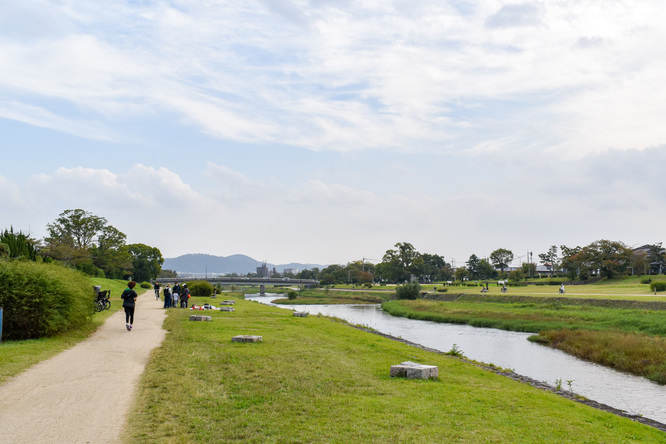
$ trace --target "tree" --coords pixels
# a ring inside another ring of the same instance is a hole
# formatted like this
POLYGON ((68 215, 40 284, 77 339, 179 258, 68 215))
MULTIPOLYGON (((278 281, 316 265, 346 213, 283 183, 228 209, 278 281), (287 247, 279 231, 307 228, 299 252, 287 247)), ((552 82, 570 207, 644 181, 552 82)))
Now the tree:
POLYGON ((478 271, 479 279, 495 279, 497 276, 497 272, 487 259, 484 258, 479 261, 477 269, 478 271))
POLYGON ((12 226, 9 231, 5 229, 4 232, 0 233, 0 244, 5 246, 0 248, 0 252, 0 257, 13 258, 25 258, 33 261, 37 261, 38 246, 38 242, 20 231, 15 233, 12 226), (1 253, 4 248, 5 253, 1 253))
POLYGON ((427 276, 429 281, 436 281, 442 279, 442 269, 447 265, 444 259, 441 255, 424 253, 420 256, 422 257, 424 263, 423 268, 423 276, 427 276))
POLYGON ((50 243, 53 242, 57 243, 64 240, 71 242, 72 247, 76 249, 85 249, 90 247, 96 237, 102 229, 106 226, 107 222, 105 218, 93 215, 92 213, 79 209, 73 210, 66 210, 53 222, 47 225, 49 236, 46 241, 50 243))
POLYGON ((91 249, 93 264, 104 271, 106 277, 113 279, 121 279, 132 270, 132 260, 125 243, 126 239, 126 235, 110 225, 106 225, 101 229, 96 242, 91 249))
POLYGON ((599 270, 600 275, 607 278, 612 278, 618 275, 625 273, 631 262, 632 250, 620 241, 598 240, 583 248, 581 252, 588 256, 591 264, 594 268, 599 270))
POLYGON ((472 254, 466 263, 468 271, 469 271, 471 278, 476 279, 478 278, 479 274, 479 269, 478 271, 479 263, 480 259, 474 254, 472 254))
POLYGON ((462 266, 461 267, 457 267, 455 271, 455 277, 456 279, 461 281, 468 277, 469 276, 469 272, 466 267, 462 266))
POLYGON ((413 283, 407 283, 403 285, 396 288, 396 294, 398 299, 405 299, 414 300, 420 298, 420 292, 421 288, 419 282, 413 283))
POLYGON ((382 259, 382 263, 378 264, 376 272, 381 273, 382 278, 392 282, 403 282, 409 280, 412 274, 419 276, 419 271, 423 269, 424 261, 419 252, 415 250, 411 243, 396 243, 394 250, 387 250, 382 259))
POLYGON ((490 254, 490 259, 492 263, 495 267, 500 269, 500 272, 503 276, 504 272, 504 269, 508 267, 513 260, 514 256, 510 250, 501 248, 494 251, 490 254))
POLYGON ((136 282, 149 281, 152 279, 157 278, 161 270, 161 265, 165 262, 159 249, 143 244, 128 244, 128 250, 132 258, 132 264, 133 268, 132 277, 136 282))
POLYGON ((551 279, 553 276, 553 274, 556 268, 559 264, 558 261, 557 248, 554 244, 546 253, 539 254, 539 258, 541 259, 541 263, 545 265, 551 274, 551 279))
MULTIPOLYGON (((573 280, 580 276, 579 275, 583 266, 584 267, 584 257, 580 254, 582 249, 580 246, 572 247, 568 247, 565 245, 561 245, 560 249, 562 253, 561 266, 566 272, 568 277, 573 280)), ((583 268, 583 272, 587 275, 587 270, 583 268)))
POLYGON ((536 274, 536 264, 532 262, 529 263, 525 262, 520 265, 524 276, 528 277, 529 276, 535 276, 536 274))

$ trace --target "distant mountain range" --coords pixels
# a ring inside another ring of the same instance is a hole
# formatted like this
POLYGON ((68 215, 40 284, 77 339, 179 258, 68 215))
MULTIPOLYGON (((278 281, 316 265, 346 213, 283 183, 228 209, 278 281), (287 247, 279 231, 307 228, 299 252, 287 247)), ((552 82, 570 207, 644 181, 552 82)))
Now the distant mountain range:
MULTIPOLYGON (((244 275, 248 273, 255 273, 257 267, 263 265, 264 261, 258 261, 248 256, 238 254, 225 257, 205 254, 187 254, 174 258, 165 258, 162 267, 164 269, 173 270, 179 273, 200 274, 223 274, 236 273, 240 275, 244 275)), ((269 263, 265 263, 271 271, 274 267, 278 273, 283 273, 284 269, 296 269, 300 271, 317 267, 322 270, 327 265, 294 263, 277 265, 269 263)))

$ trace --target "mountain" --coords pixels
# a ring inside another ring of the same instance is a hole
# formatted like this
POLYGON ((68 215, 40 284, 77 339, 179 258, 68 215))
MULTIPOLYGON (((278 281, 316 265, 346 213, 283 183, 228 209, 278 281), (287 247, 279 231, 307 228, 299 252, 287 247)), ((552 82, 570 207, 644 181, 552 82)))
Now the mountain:
MULTIPOLYGON (((258 261, 248 256, 239 254, 233 255, 226 257, 203 254, 188 254, 173 258, 165 258, 162 267, 163 269, 174 270, 179 273, 193 273, 202 274, 206 273, 213 274, 222 274, 237 273, 241 275, 249 273, 255 273, 257 267, 262 265, 263 261, 258 261)), ((269 269, 275 268, 280 274, 286 268, 293 268, 300 271, 317 267, 322 270, 326 265, 293 263, 278 265, 267 263, 269 269)))

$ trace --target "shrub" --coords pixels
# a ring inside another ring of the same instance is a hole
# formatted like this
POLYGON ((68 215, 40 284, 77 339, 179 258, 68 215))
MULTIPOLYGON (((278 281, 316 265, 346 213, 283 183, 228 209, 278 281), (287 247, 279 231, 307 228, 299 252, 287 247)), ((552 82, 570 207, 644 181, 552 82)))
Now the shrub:
POLYGON ((406 299, 413 300, 417 299, 420 295, 420 291, 421 289, 420 284, 416 283, 410 284, 412 283, 408 283, 403 285, 396 288, 396 294, 398 299, 406 299))
POLYGON ((145 281, 140 283, 140 288, 147 289, 153 288, 152 287, 152 285, 148 282, 145 281))
POLYGON ((289 290, 287 293, 288 299, 291 300, 292 300, 296 299, 298 295, 297 291, 293 290, 289 290))
POLYGON ((651 290, 654 291, 666 291, 666 282, 664 281, 655 281, 657 282, 652 282, 650 285, 651 290))
POLYGON ((192 296, 211 296, 213 292, 213 286, 209 282, 205 281, 193 281, 189 282, 186 282, 192 296))
POLYGON ((94 295, 92 283, 81 273, 57 264, 46 264, 22 260, 24 261, 0 261, 0 305, 4 310, 3 338, 16 340, 51 336, 84 325, 90 321, 93 314, 94 295))
POLYGON ((443 292, 448 292, 448 288, 444 287, 441 287, 437 289, 437 292, 440 292, 445 293, 443 292))

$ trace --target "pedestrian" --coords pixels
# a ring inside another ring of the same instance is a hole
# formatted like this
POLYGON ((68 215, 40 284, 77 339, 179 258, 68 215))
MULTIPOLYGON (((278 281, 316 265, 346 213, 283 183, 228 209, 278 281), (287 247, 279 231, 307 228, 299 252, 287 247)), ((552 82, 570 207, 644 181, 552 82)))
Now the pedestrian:
POLYGON ((564 294, 565 292, 565 288, 563 284, 563 282, 560 287, 559 292, 560 294, 564 294))
POLYGON ((164 298, 164 308, 169 308, 171 305, 171 291, 170 284, 167 284, 165 288, 164 286, 163 292, 164 298))
POLYGON ((154 289, 157 302, 160 298, 159 293, 160 295, 160 284, 156 282, 154 285, 154 289))
POLYGON ((128 288, 124 290, 121 296, 123 300, 123 305, 126 316, 126 327, 128 331, 131 331, 133 327, 134 314, 135 310, 135 305, 137 298, 137 293, 133 290, 137 283, 131 280, 128 284, 128 288))
POLYGON ((181 308, 188 308, 188 300, 190 297, 190 292, 188 286, 187 288, 187 284, 183 284, 183 287, 181 295, 181 308))
POLYGON ((174 292, 172 296, 172 302, 171 306, 174 307, 178 307, 179 297, 180 296, 179 293, 175 292, 174 292))
POLYGON ((177 281, 176 281, 172 290, 172 293, 178 293, 180 296, 181 292, 181 287, 177 281))

